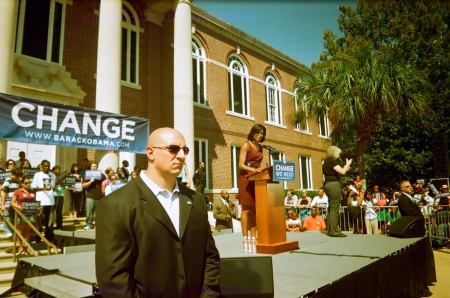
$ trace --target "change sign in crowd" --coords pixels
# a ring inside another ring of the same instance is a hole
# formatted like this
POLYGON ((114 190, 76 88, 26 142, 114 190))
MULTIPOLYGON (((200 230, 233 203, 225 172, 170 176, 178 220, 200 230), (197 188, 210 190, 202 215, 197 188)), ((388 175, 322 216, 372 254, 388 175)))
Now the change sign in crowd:
POLYGON ((4 139, 27 142, 98 149, 110 149, 138 153, 144 153, 143 148, 146 148, 146 142, 149 132, 149 124, 148 120, 136 117, 110 113, 95 110, 14 96, 0 93, 0 101, 1 105, 0 114, 0 139, 4 139))

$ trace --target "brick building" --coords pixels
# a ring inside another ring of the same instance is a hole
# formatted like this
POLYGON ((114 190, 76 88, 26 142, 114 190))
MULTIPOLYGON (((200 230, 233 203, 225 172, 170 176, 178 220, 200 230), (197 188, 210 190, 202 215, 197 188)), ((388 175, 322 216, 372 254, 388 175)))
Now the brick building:
MULTIPOLYGON (((251 127, 256 123, 264 124, 267 129, 266 143, 280 151, 271 155, 266 150, 263 163, 270 164, 273 158, 294 161, 297 168, 296 181, 287 183, 284 188, 319 188, 322 183, 321 163, 328 145, 329 129, 327 119, 308 119, 307 123, 294 127, 288 121, 288 115, 295 110, 294 94, 299 70, 305 66, 239 29, 228 24, 183 0, 102 0, 31 0, 11 1, 7 0, 0 5, 2 13, 0 40, 3 51, 0 57, 0 92, 48 101, 141 117, 150 120, 150 130, 169 125, 183 132, 194 154, 189 156, 188 165, 191 176, 198 161, 205 161, 207 173, 206 193, 217 194, 224 188, 233 193, 237 192, 237 165, 240 146, 244 143, 251 127)), ((146 156, 139 154, 68 147, 50 148, 50 160, 66 169, 83 158, 100 161, 100 167, 117 167, 122 159, 130 160, 130 164, 146 168, 146 156)), ((18 146, 31 155, 32 146, 1 140, 0 153, 7 158, 15 158, 12 149, 18 146)))

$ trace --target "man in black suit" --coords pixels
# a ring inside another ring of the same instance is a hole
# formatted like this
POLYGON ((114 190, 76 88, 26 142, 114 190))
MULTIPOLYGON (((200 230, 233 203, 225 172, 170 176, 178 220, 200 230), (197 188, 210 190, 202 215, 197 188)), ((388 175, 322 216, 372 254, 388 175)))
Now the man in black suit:
POLYGON ((413 196, 413 188, 409 181, 407 180, 402 180, 399 185, 401 194, 398 200, 398 206, 402 216, 418 216, 423 217, 423 215, 419 207, 418 206, 416 201, 413 196))
POLYGON ((122 168, 124 177, 127 179, 128 182, 129 178, 130 173, 128 169, 129 165, 129 162, 127 160, 123 160, 122 163, 122 168))
POLYGON ((101 297, 219 297, 219 270, 220 257, 212 236, 202 195, 177 183, 177 177, 181 170, 189 150, 181 133, 171 128, 161 128, 154 131, 149 137, 146 151, 148 162, 147 171, 140 173, 138 177, 99 202, 96 217, 96 274, 101 297))
MULTIPOLYGON (((411 216, 424 217, 421 211, 413 197, 413 188, 411 184, 408 180, 402 180, 399 185, 401 194, 398 200, 398 205, 400 212, 402 216, 411 216)), ((434 272, 428 275, 433 276, 434 273, 434 277, 425 278, 419 286, 419 297, 428 297, 432 295, 432 293, 429 289, 427 283, 431 282, 427 279, 435 279, 435 272, 434 272)), ((434 271, 434 258, 431 249, 431 244, 428 250, 424 252, 424 256, 428 259, 433 263, 432 267, 432 271, 434 271)), ((427 273, 429 272, 427 269, 427 273)))

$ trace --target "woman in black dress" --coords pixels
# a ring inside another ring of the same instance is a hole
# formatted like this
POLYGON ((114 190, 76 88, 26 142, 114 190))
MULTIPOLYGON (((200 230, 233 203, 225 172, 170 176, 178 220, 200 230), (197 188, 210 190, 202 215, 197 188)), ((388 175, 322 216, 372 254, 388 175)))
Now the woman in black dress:
POLYGON ((353 159, 346 158, 346 163, 344 167, 341 167, 339 163, 340 159, 341 149, 335 146, 332 146, 327 149, 326 158, 322 166, 323 173, 325 181, 324 182, 324 188, 329 202, 327 230, 328 228, 328 236, 333 237, 346 237, 346 235, 342 233, 341 229, 338 224, 339 218, 340 201, 341 193, 340 175, 344 175, 350 168, 353 159))

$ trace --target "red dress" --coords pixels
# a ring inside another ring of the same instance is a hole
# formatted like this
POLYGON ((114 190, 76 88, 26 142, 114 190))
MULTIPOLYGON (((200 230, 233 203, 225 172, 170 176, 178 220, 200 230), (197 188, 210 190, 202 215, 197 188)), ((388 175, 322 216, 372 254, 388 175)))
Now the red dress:
MULTIPOLYGON (((249 174, 246 170, 240 170, 239 178, 238 182, 239 198, 239 203, 243 206, 255 206, 255 195, 254 182, 248 180, 245 176, 249 174)), ((247 153, 246 161, 245 162, 247 166, 258 168, 256 167, 260 167, 261 162, 263 158, 262 147, 261 145, 259 151, 256 151, 249 142, 250 149, 247 153)))

